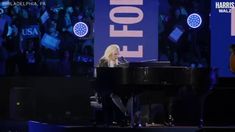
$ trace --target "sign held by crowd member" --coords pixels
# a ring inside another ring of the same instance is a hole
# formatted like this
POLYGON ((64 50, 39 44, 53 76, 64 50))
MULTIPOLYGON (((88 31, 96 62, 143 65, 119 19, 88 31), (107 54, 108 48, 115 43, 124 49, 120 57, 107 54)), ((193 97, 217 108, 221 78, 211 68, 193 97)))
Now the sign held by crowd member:
POLYGON ((40 30, 38 25, 31 25, 29 26, 25 26, 22 30, 21 34, 23 37, 23 39, 32 38, 36 38, 40 36, 40 30))

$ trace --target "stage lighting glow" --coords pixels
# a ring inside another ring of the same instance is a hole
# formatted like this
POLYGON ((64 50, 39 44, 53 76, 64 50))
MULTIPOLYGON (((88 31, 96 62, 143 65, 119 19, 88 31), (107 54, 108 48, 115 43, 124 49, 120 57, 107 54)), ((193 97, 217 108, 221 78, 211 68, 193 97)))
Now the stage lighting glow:
POLYGON ((73 28, 73 31, 75 35, 79 37, 83 37, 87 35, 88 31, 88 27, 86 23, 82 22, 79 22, 75 24, 73 28))
POLYGON ((193 13, 189 15, 187 19, 187 23, 189 27, 194 28, 194 29, 200 27, 202 23, 202 19, 200 15, 196 13, 193 13))

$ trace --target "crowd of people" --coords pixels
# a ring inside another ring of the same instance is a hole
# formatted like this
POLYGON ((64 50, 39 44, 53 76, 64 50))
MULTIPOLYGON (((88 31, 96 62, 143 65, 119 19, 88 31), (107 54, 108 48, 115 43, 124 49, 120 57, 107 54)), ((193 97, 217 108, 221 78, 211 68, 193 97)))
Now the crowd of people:
POLYGON ((73 27, 77 22, 82 21, 92 25, 94 20, 94 8, 92 4, 83 3, 87 1, 79 0, 60 0, 46 1, 29 0, 27 4, 12 4, 13 1, 9 0, 2 0, 0 6, 1 11, 0 14, 0 76, 30 75, 52 75, 59 76, 57 75, 67 76, 83 74, 84 75, 92 74, 93 60, 93 47, 94 41, 92 35, 93 29, 85 37, 81 38, 77 37, 73 32, 73 27), (36 2, 36 5, 32 4, 36 2))
POLYGON ((159 36, 158 34, 159 42, 159 60, 168 60, 174 65, 180 66, 197 67, 209 67, 210 63, 210 40, 210 36, 209 19, 210 8, 205 8, 210 6, 210 1, 196 0, 159 0, 160 5, 159 8, 159 17, 158 30, 159 36), (196 13, 200 15, 202 19, 202 25, 195 29, 191 28, 187 23, 188 16, 193 13, 196 13))
MULTIPOLYGON (((0 0, 0 76, 23 75, 76 75, 81 74, 86 75, 93 74, 94 56, 93 50, 94 40, 92 26, 94 22, 94 0, 29 0, 27 4, 1 4, 8 2, 13 2, 13 0, 0 0), (81 39, 73 33, 73 26, 80 21, 86 22, 90 27, 89 33, 81 39), (29 4, 36 1, 37 5, 33 4, 29 4)), ((160 0, 159 13, 158 34, 159 32, 159 48, 158 52, 159 56, 158 60, 168 60, 174 65, 206 67, 210 65, 210 40, 206 39, 210 35, 208 23, 209 19, 209 13, 210 9, 203 8, 209 3, 202 0, 176 0, 167 0, 169 1, 160 0), (186 22, 187 16, 194 12, 199 13, 202 17, 203 21, 202 26, 196 30, 190 29, 186 22), (173 41, 169 37, 178 37, 170 35, 174 33, 174 29, 180 29, 183 34, 173 41)))

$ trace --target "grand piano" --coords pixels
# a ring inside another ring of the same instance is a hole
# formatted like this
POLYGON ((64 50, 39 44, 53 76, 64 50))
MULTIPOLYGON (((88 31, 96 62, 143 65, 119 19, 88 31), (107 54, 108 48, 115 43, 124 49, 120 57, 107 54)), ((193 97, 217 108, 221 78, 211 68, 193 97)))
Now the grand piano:
MULTIPOLYGON (((146 90, 163 90, 169 93, 173 93, 182 87, 190 88, 194 89, 200 98, 200 117, 199 126, 202 127, 204 122, 203 121, 203 111, 204 101, 207 95, 213 88, 217 80, 217 69, 211 68, 195 68, 179 66, 172 66, 168 63, 154 62, 134 62, 132 63, 125 64, 115 68, 99 67, 96 68, 96 80, 100 86, 108 87, 115 91, 122 91, 127 93, 131 93, 131 96, 135 96, 136 93, 142 92, 146 90)), ((171 108, 170 106, 168 112, 169 124, 171 127, 173 124, 173 119, 171 111, 171 108)), ((131 127, 135 126, 134 125, 134 121, 133 108, 132 106, 131 115, 131 127)), ((169 106, 173 104, 169 103, 169 106)))

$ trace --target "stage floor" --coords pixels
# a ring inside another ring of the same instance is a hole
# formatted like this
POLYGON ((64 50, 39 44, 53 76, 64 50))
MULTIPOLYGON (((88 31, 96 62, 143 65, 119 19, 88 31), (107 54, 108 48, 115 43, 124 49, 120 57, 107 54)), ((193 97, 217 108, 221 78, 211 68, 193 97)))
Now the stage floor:
POLYGON ((165 126, 152 126, 136 128, 126 127, 111 126, 107 127, 101 126, 103 125, 97 126, 73 126, 57 125, 45 123, 42 123, 34 121, 20 122, 22 121, 0 121, 0 132, 235 132, 235 126, 206 126, 202 128, 200 128, 196 126, 175 126, 171 127, 165 126))

